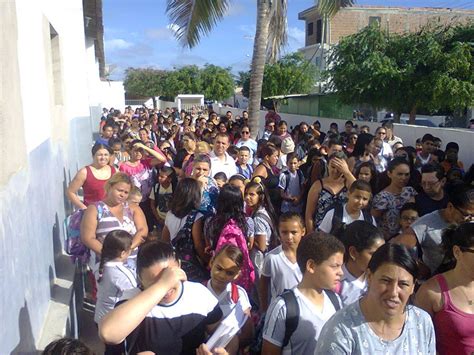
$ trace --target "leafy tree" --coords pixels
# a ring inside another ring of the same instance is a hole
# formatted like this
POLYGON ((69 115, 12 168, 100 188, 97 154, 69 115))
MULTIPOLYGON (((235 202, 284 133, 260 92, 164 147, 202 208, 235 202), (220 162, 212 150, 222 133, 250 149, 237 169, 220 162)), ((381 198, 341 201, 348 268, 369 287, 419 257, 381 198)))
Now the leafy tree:
POLYGON ((166 96, 170 97, 174 97, 180 94, 200 94, 202 89, 202 83, 200 74, 200 69, 195 65, 181 67, 174 71, 170 72, 165 83, 165 88, 166 96))
POLYGON ((162 95, 164 91, 163 84, 165 82, 167 75, 166 71, 149 68, 128 68, 125 72, 124 89, 130 94, 148 97, 152 98, 155 109, 157 106, 155 97, 162 95))
POLYGON ((377 107, 385 107, 397 113, 397 119, 402 112, 410 112, 410 123, 414 123, 417 110, 422 108, 434 111, 444 107, 457 111, 473 104, 474 92, 474 63, 471 43, 474 39, 470 36, 474 23, 465 25, 441 26, 427 25, 415 33, 395 34, 388 34, 377 25, 368 26, 357 34, 343 38, 333 51, 331 58, 331 65, 328 71, 331 85, 344 103, 365 102, 377 107))
POLYGON ((203 70, 202 68, 200 75, 202 86, 202 92, 206 98, 211 100, 220 101, 224 100, 232 96, 234 92, 234 81, 230 73, 230 68, 221 68, 221 67, 209 64, 206 64, 203 70))

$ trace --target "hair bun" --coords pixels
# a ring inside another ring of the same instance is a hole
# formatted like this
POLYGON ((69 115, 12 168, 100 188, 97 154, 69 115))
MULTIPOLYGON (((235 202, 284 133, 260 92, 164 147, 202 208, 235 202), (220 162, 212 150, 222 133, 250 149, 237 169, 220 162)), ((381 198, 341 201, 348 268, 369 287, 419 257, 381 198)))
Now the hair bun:
POLYGON ((262 181, 260 177, 258 176, 256 177, 252 180, 256 183, 260 184, 262 181))

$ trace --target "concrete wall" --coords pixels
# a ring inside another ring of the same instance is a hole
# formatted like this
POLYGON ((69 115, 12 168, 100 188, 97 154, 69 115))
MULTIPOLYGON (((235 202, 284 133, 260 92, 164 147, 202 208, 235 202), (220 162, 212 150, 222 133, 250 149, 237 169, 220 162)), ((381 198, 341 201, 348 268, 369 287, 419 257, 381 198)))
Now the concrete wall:
MULTIPOLYGON (((58 281, 64 277, 65 268, 59 265, 64 259, 62 252, 63 235, 62 221, 71 208, 64 196, 66 186, 80 167, 90 162, 90 150, 93 126, 90 111, 99 100, 91 101, 89 81, 98 70, 87 58, 81 0, 51 0, 39 1, 17 0, 5 0, 0 2, 0 150, 3 158, 0 185, 0 286, 2 292, 0 298, 0 354, 34 353, 40 347, 40 338, 49 339, 62 336, 73 325, 65 321, 55 334, 46 334, 47 330, 59 324, 44 324, 47 314, 54 311, 54 298, 58 290, 58 281)), ((69 306, 65 300, 63 307, 69 306)))
MULTIPOLYGON (((467 169, 474 163, 474 156, 472 153, 474 150, 474 131, 465 129, 445 128, 437 128, 399 124, 395 124, 395 134, 403 139, 405 145, 410 145, 414 146, 417 138, 421 138, 424 134, 429 133, 442 139, 442 150, 447 143, 453 141, 458 143, 460 147, 459 157, 467 169)), ((297 125, 302 122, 312 124, 317 120, 320 120, 322 131, 327 132, 331 123, 336 122, 341 130, 343 130, 345 120, 291 114, 279 113, 283 120, 288 121, 289 129, 297 125)), ((226 111, 230 110, 235 115, 241 115, 242 110, 228 107, 217 108, 220 115, 224 115, 226 111)), ((370 127, 370 133, 375 133, 376 128, 380 126, 380 123, 372 122, 355 122, 360 125, 366 125, 370 127)), ((260 130, 264 130, 264 119, 266 112, 261 111, 259 124, 260 130)))

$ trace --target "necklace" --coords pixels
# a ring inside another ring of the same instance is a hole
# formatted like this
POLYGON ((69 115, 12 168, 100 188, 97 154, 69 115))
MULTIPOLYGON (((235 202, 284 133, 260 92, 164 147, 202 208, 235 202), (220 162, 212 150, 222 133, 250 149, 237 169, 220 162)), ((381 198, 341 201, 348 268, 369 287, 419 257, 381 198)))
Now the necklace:
POLYGON ((466 299, 469 306, 470 306, 474 305, 474 301, 473 299, 469 299, 468 295, 467 294, 462 287, 461 290, 463 294, 466 299))

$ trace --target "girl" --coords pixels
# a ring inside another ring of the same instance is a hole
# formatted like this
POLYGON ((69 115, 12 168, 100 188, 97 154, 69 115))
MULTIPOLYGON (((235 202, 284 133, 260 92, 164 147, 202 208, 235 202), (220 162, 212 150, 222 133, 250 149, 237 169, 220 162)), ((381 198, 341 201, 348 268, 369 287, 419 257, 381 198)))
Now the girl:
POLYGON ((342 237, 345 248, 345 262, 342 268, 344 275, 341 280, 340 287, 338 292, 344 305, 350 304, 358 300, 367 290, 367 271, 369 262, 373 253, 381 246, 385 243, 383 235, 375 226, 368 222, 359 220, 353 222, 347 226, 342 237))
POLYGON ((374 197, 372 205, 372 215, 378 220, 377 223, 382 229, 387 240, 397 234, 400 228, 399 219, 399 212, 403 205, 408 202, 414 202, 417 193, 414 188, 407 186, 410 176, 410 168, 408 163, 405 158, 399 158, 392 159, 388 166, 388 176, 391 181, 390 185, 383 190, 374 197))
POLYGON ((175 158, 174 159, 174 166, 179 176, 184 177, 188 164, 191 168, 192 165, 189 165, 193 160, 196 148, 197 138, 193 132, 188 132, 183 135, 182 142, 183 145, 181 149, 178 150, 175 158))
POLYGON ((204 227, 206 239, 215 251, 225 244, 231 244, 237 246, 243 255, 242 272, 237 283, 247 290, 250 290, 255 280, 254 267, 250 261, 247 243, 247 239, 254 234, 249 233, 249 225, 245 215, 242 195, 239 189, 230 185, 225 185, 220 192, 217 201, 217 212, 215 216, 207 220, 204 227))
POLYGON ((249 180, 244 177, 244 176, 240 174, 236 174, 236 175, 231 176, 228 182, 230 185, 235 187, 239 188, 242 194, 242 197, 244 197, 244 193, 246 184, 249 180))
POLYGON ((264 186, 259 177, 256 177, 245 186, 245 201, 250 212, 250 214, 254 222, 254 238, 249 239, 249 247, 252 261, 255 267, 256 275, 259 278, 263 266, 264 256, 272 242, 275 244, 279 241, 276 240, 276 220, 274 210, 272 204, 264 186))
POLYGON ((94 321, 98 324, 104 315, 113 309, 122 296, 125 290, 131 289, 137 287, 136 277, 133 271, 126 267, 125 263, 131 252, 132 237, 128 232, 121 230, 115 230, 107 234, 104 240, 102 250, 101 260, 99 268, 99 275, 97 300, 95 310, 94 321))
POLYGON ((377 186, 377 172, 376 172, 374 164, 371 162, 363 162, 356 168, 355 173, 354 175, 356 179, 364 180, 370 184, 372 189, 372 193, 374 193, 374 194, 379 191, 376 190, 377 186))
POLYGON ((249 344, 253 337, 253 324, 250 318, 250 313, 251 307, 248 295, 244 288, 236 284, 241 275, 241 271, 244 264, 244 255, 240 249, 234 245, 226 244, 218 251, 211 261, 211 278, 207 283, 207 287, 212 294, 217 298, 224 318, 229 315, 234 307, 239 304, 244 311, 249 317, 242 329, 239 338, 240 347, 242 348, 249 344))
POLYGON ((158 181, 154 186, 150 194, 150 206, 154 216, 155 220, 155 226, 160 230, 163 228, 166 216, 169 209, 169 204, 172 198, 173 192, 175 191, 177 183, 177 176, 176 172, 173 168, 169 167, 163 167, 159 170, 158 181))
POLYGON ((179 267, 179 263, 171 245, 158 241, 145 243, 140 249, 137 259, 137 271, 140 287, 126 292, 124 296, 125 301, 121 302, 110 312, 104 317, 99 325, 99 336, 106 342, 112 344, 119 344, 123 342, 123 351, 130 354, 136 354, 146 350, 158 354, 194 354, 196 350, 206 339, 206 332, 212 332, 222 317, 222 312, 216 299, 204 285, 186 281, 186 275, 179 267))
POLYGON ((202 233, 203 225, 203 216, 198 210, 201 199, 201 189, 199 184, 195 179, 189 178, 184 178, 178 183, 172 199, 169 206, 169 210, 166 215, 162 235, 163 240, 172 244, 176 249, 177 256, 182 260, 182 267, 191 281, 203 281, 208 279, 208 273, 205 267, 209 261, 209 257, 205 252, 205 245, 202 233))

